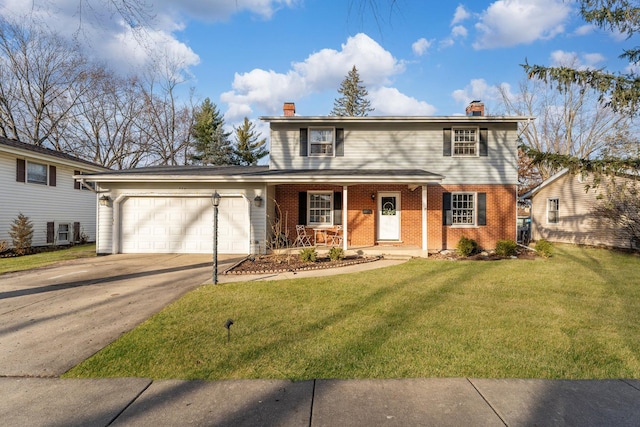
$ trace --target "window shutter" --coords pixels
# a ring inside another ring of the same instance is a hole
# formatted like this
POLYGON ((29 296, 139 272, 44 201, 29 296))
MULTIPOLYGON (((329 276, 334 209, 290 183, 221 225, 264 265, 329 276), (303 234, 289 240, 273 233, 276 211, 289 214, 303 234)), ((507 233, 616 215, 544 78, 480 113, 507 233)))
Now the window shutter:
POLYGON ((17 160, 16 169, 16 181, 19 182, 25 182, 26 180, 26 163, 24 159, 15 159, 17 160))
POLYGON ((300 152, 300 156, 305 157, 308 155, 308 137, 307 139, 308 130, 305 128, 301 128, 300 131, 300 146, 299 148, 300 152))
POLYGON ((46 243, 50 244, 54 243, 54 239, 55 227, 54 222, 47 222, 47 224, 46 243))
POLYGON ((307 193, 305 192, 299 192, 299 204, 298 209, 299 207, 298 218, 298 225, 306 225, 307 223, 307 193))
MULTIPOLYGON (((80 181, 74 180, 74 189, 80 189, 81 187, 80 181)), ((74 175, 79 175, 80 173, 80 171, 76 170, 74 170, 74 175)))
POLYGON ((75 242, 79 242, 80 240, 80 223, 78 222, 74 222, 73 225, 73 241, 75 242))
POLYGON ((56 167, 51 165, 49 167, 49 186, 56 186, 56 178, 57 180, 56 173, 56 167))
POLYGON ((446 128, 444 129, 443 130, 443 156, 451 156, 452 150, 451 132, 451 128, 446 128))
POLYGON ((443 225, 452 225, 451 199, 451 193, 443 193, 443 225))
POLYGON ((482 128, 480 129, 479 138, 479 155, 482 156, 488 156, 488 129, 486 128, 482 128))
POLYGON ((334 216, 333 221, 334 225, 342 225, 342 192, 334 192, 333 208, 334 212, 334 216))
POLYGON ((344 129, 340 128, 336 129, 336 148, 335 146, 336 152, 336 156, 344 156, 344 129))
POLYGON ((486 226, 486 193, 477 193, 477 225, 482 226, 486 226))

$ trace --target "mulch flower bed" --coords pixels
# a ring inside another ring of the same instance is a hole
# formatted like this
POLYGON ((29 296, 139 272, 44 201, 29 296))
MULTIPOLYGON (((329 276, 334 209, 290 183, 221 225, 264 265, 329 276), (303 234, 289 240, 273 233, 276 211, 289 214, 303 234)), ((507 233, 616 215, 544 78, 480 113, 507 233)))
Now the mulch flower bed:
POLYGON ((223 272, 223 274, 252 274, 277 273, 291 271, 300 271, 321 269, 334 268, 375 261, 381 259, 378 257, 348 256, 341 260, 332 260, 327 257, 320 257, 314 262, 303 262, 298 255, 266 255, 262 256, 250 256, 223 272))

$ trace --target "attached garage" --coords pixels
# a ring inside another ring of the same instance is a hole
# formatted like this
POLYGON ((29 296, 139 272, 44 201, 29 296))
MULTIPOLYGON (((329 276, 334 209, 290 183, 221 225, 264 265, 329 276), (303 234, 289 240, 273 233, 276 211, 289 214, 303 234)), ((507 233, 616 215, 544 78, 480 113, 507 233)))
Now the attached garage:
MULTIPOLYGON (((120 223, 121 243, 120 252, 125 253, 211 253, 213 248, 213 208, 210 197, 150 196, 129 196, 120 201, 120 223)), ((218 218, 218 252, 222 254, 250 254, 250 208, 248 200, 243 197, 223 197, 220 202, 218 218)))

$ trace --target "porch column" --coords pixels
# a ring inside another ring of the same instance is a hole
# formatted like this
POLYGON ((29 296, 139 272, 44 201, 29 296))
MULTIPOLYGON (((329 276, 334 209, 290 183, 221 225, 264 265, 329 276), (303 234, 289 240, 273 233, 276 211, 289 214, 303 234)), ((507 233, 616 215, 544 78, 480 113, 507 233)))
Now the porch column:
POLYGON ((342 210, 343 238, 343 250, 346 252, 348 246, 347 241, 347 236, 348 214, 348 203, 347 205, 348 196, 347 191, 348 187, 343 185, 343 201, 342 206, 343 206, 342 210))
POLYGON ((422 184, 422 250, 427 252, 428 248, 427 231, 428 230, 427 223, 427 186, 422 184))

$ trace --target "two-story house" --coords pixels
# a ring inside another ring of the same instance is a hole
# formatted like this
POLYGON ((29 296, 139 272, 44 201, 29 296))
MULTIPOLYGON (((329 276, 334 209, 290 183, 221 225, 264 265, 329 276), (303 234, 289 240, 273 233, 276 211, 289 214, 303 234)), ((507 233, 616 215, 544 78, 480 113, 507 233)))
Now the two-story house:
POLYGON ((88 188, 72 177, 86 173, 95 173, 107 169, 100 166, 64 153, 6 138, 0 137, 0 241, 5 241, 11 248, 12 240, 9 234, 13 222, 20 213, 28 217, 33 226, 32 246, 65 245, 82 241, 96 241, 96 195, 88 188))
POLYGON ((98 253, 140 252, 208 252, 212 251, 213 193, 221 194, 218 243, 220 253, 264 253, 273 237, 273 223, 278 216, 289 241, 294 241, 297 235, 296 226, 304 226, 313 243, 325 243, 329 235, 340 235, 339 244, 345 249, 391 245, 417 249, 423 252, 454 248, 461 236, 475 239, 481 247, 491 250, 500 239, 516 239, 517 126, 528 117, 487 117, 482 102, 473 102, 467 109, 467 115, 440 117, 366 117, 296 116, 294 103, 284 103, 284 115, 260 118, 270 124, 270 162, 268 166, 240 167, 159 167, 98 174, 85 178, 94 182, 101 197, 109 201, 100 205, 98 219, 98 253))

